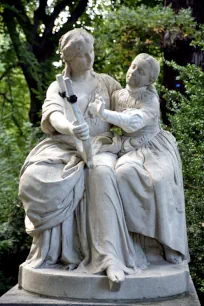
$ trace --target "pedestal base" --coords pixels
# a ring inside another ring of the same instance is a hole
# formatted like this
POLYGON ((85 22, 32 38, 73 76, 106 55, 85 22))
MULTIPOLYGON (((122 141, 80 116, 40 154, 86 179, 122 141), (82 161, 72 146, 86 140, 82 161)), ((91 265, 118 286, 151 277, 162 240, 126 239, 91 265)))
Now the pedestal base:
POLYGON ((23 290, 19 290, 17 285, 0 298, 0 305, 3 306, 29 306, 27 305, 34 306, 61 306, 59 305, 68 306, 199 306, 201 305, 198 299, 196 291, 193 284, 192 280, 190 278, 190 284, 188 293, 184 295, 166 300, 161 301, 130 303, 124 303, 120 301, 110 303, 106 302, 102 302, 88 301, 90 302, 67 300, 61 299, 40 297, 39 295, 32 294, 27 292, 23 290))
POLYGON ((98 301, 111 302, 118 299, 121 302, 144 301, 164 298, 168 298, 174 296, 185 293, 189 291, 189 274, 188 265, 183 263, 179 265, 170 264, 164 261, 160 261, 151 265, 148 269, 144 270, 139 274, 135 275, 127 276, 124 282, 122 282, 120 287, 111 287, 107 276, 97 275, 80 274, 75 272, 69 272, 65 270, 49 269, 34 269, 23 266, 21 269, 19 276, 19 286, 25 290, 43 296, 57 298, 75 299, 87 301, 98 301))

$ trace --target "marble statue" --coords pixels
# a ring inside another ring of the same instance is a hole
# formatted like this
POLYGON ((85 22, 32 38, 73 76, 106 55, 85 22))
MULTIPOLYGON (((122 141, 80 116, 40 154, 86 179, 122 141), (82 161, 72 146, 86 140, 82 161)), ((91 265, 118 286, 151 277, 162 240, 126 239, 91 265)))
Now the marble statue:
POLYGON ((90 112, 103 120, 121 128, 123 132, 121 139, 122 145, 115 167, 117 182, 124 209, 127 226, 130 232, 139 233, 145 236, 153 238, 159 241, 163 246, 166 260, 171 263, 177 264, 181 263, 184 259, 188 259, 188 254, 186 230, 184 196, 181 162, 175 139, 172 134, 161 129, 159 121, 160 117, 160 107, 158 94, 153 84, 156 80, 160 71, 160 65, 153 57, 144 53, 140 53, 133 61, 127 72, 126 78, 127 88, 115 91, 112 97, 112 103, 113 111, 105 109, 105 103, 102 97, 97 97, 96 101, 90 105, 90 112))
POLYGON ((127 73, 125 89, 121 89, 120 84, 107 74, 99 74, 93 71, 94 55, 94 37, 82 29, 75 29, 62 36, 59 43, 62 61, 66 64, 62 75, 71 79, 73 90, 78 98, 77 102, 85 120, 83 124, 76 123, 69 103, 64 100, 57 81, 53 82, 48 89, 42 112, 42 130, 49 135, 31 151, 22 168, 20 181, 19 196, 24 206, 26 216, 25 220, 26 232, 33 237, 30 253, 26 261, 23 265, 34 269, 51 268, 68 270, 76 273, 95 274, 106 273, 109 281, 115 283, 122 282, 126 275, 135 275, 150 266, 141 241, 141 237, 147 237, 158 242, 164 251, 164 257, 168 262, 177 264, 188 258, 185 220, 184 199, 180 159, 175 139, 170 133, 162 130, 159 124, 159 101, 157 92, 153 84, 157 79, 159 72, 159 63, 148 54, 139 54, 132 63, 127 73), (82 141, 90 139, 92 148, 93 168, 88 168, 76 149, 75 138, 82 141), (123 136, 114 135, 110 130, 111 124, 122 128, 123 136))

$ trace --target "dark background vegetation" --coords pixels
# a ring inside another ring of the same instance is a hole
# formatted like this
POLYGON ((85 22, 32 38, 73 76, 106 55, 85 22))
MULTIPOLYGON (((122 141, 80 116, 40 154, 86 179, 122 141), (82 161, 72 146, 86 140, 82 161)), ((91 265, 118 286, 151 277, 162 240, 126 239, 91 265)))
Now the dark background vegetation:
POLYGON ((0 7, 0 129, 0 251, 0 295, 17 283, 18 266, 26 259, 31 241, 24 231, 24 212, 18 197, 18 179, 21 166, 29 151, 43 136, 39 127, 41 108, 48 85, 54 80, 57 73, 62 70, 60 66, 58 48, 58 41, 61 35, 75 27, 83 27, 92 32, 95 38, 96 61, 94 67, 96 71, 110 74, 124 85, 125 79, 125 72, 134 57, 141 52, 150 53, 160 61, 162 69, 157 86, 161 99, 161 109, 163 125, 175 135, 177 139, 183 164, 183 170, 186 204, 186 210, 189 244, 191 259, 190 267, 192 276, 200 298, 203 298, 204 286, 204 204, 203 185, 204 127, 204 74, 203 69, 204 31, 204 7, 201 0, 144 0, 114 0, 95 0, 91 1, 85 0, 72 1, 66 0, 0 0, 0 7))

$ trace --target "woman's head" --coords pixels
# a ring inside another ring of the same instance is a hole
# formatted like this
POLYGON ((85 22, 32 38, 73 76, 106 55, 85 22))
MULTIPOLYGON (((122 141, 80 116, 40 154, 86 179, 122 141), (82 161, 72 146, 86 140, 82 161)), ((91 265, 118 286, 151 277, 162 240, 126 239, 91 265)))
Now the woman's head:
POLYGON ((91 69, 93 65, 94 59, 94 52, 93 48, 94 40, 93 36, 83 29, 75 29, 68 32, 62 36, 59 42, 60 51, 62 60, 65 62, 67 73, 70 74, 72 70, 76 70, 82 72, 84 72, 91 69))
POLYGON ((160 66, 157 60, 151 56, 147 54, 143 53, 141 53, 134 59, 129 69, 128 70, 126 77, 126 81, 129 86, 133 87, 137 87, 147 86, 154 83, 157 79, 160 71, 160 66))

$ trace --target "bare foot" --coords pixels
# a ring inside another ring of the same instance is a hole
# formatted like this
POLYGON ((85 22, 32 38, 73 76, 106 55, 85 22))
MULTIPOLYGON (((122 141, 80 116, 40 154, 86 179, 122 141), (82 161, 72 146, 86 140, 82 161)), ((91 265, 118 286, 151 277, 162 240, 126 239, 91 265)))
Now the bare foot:
POLYGON ((107 277, 108 277, 110 281, 118 283, 124 281, 125 277, 125 275, 123 271, 124 270, 118 269, 116 265, 111 265, 107 268, 106 273, 107 273, 107 277))
POLYGON ((183 261, 183 257, 182 256, 180 252, 179 254, 179 252, 172 249, 166 246, 164 246, 166 260, 171 263, 175 264, 179 264, 183 261))

